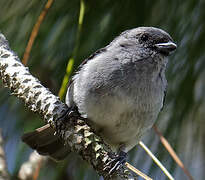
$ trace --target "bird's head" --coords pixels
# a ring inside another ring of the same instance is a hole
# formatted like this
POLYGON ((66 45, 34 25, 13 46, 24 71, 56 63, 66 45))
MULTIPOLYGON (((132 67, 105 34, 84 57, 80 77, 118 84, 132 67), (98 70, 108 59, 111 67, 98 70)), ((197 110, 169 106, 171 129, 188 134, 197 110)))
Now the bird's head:
POLYGON ((117 44, 118 44, 123 47, 128 48, 131 46, 139 48, 143 48, 151 52, 155 52, 161 54, 165 56, 167 56, 177 48, 177 46, 173 41, 173 40, 169 34, 162 30, 158 28, 150 27, 139 27, 137 28, 125 31, 116 39, 117 44))

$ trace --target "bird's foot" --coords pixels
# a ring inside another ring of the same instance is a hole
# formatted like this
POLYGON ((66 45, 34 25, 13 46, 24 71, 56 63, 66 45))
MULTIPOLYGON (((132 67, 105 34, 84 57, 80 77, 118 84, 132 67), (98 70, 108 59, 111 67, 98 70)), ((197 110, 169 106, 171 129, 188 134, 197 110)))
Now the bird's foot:
POLYGON ((60 130, 64 129, 64 125, 69 122, 73 122, 77 120, 78 119, 85 119, 82 117, 81 116, 77 108, 78 107, 69 107, 61 117, 60 117, 55 121, 59 122, 57 124, 60 126, 57 128, 60 132, 60 130))
POLYGON ((68 121, 66 120, 71 120, 79 118, 81 119, 81 116, 79 112, 77 107, 76 106, 68 108, 68 110, 57 120, 68 121))
POLYGON ((127 157, 127 153, 123 151, 120 151, 119 154, 115 155, 117 154, 113 155, 113 154, 109 157, 111 157, 111 161, 110 161, 107 163, 105 168, 103 169, 105 170, 109 170, 108 174, 112 174, 115 170, 117 170, 125 164, 127 157))

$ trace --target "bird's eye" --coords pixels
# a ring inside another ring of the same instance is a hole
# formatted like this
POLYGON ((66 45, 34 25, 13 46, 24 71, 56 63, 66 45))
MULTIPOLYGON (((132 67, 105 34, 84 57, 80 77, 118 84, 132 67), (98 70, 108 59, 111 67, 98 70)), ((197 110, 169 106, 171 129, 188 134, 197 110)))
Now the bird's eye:
POLYGON ((145 41, 144 42, 148 40, 149 38, 147 34, 143 34, 141 37, 141 41, 145 41))

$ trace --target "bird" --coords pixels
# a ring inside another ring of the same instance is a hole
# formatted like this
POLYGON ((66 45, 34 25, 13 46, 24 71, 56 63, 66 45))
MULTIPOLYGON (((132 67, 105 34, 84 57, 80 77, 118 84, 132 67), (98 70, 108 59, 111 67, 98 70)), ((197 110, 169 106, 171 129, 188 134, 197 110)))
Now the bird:
MULTIPOLYGON (((77 111, 81 117, 85 119, 88 123, 113 151, 119 154, 123 151, 125 155, 139 142, 141 138, 153 125, 157 119, 159 113, 163 107, 167 84, 165 73, 168 61, 168 56, 177 48, 176 44, 168 33, 161 29, 154 27, 140 27, 124 31, 105 47, 98 50, 83 62, 73 76, 68 87, 65 101, 68 107, 77 111)), ((46 155, 56 160, 62 160, 70 153, 69 149, 62 141, 59 137, 54 135, 55 131, 48 124, 37 129, 32 132, 26 133, 22 136, 22 140, 41 155, 46 155)))

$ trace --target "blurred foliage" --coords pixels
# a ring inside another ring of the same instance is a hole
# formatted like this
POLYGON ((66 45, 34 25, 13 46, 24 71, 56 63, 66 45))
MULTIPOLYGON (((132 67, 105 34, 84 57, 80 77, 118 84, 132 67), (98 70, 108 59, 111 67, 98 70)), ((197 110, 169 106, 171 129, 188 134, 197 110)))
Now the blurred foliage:
MULTIPOLYGON (((81 36, 76 43, 76 36, 78 28, 78 21, 80 6, 80 1, 74 0, 53 1, 54 2, 41 26, 30 55, 28 66, 33 74, 40 79, 43 84, 50 89, 53 93, 57 94, 59 90, 64 76, 66 72, 66 68, 69 58, 71 58, 76 44, 79 43, 77 53, 74 63, 74 69, 87 57, 96 50, 106 45, 117 35, 124 30, 140 26, 155 26, 163 29, 170 33, 178 45, 178 49, 170 58, 167 74, 169 84, 165 106, 159 117, 157 125, 172 145, 195 179, 202 180, 205 175, 205 125, 204 121, 205 113, 205 13, 205 1, 201 0, 196 1, 192 0, 183 1, 175 0, 171 1, 157 0, 152 1, 146 0, 142 1, 130 0, 105 0, 101 1, 85 0, 85 13, 83 22, 81 36)), ((36 128, 43 124, 40 117, 27 110, 24 106, 17 98, 10 96, 7 89, 0 88, 0 126, 3 130, 5 142, 5 147, 8 165, 10 173, 15 177, 20 166, 28 157, 31 150, 21 142, 20 137, 24 132, 36 128)), ((5 34, 9 41, 12 49, 17 53, 19 57, 22 57, 33 26, 47 1, 30 0, 32 1, 22 0, 0 0, 0 30, 5 34)), ((95 172, 83 161, 77 155, 72 155, 59 164, 51 161, 42 168, 39 179, 44 180, 44 178, 53 180, 70 179, 78 180, 85 179, 99 179, 95 172)), ((151 149, 176 179, 186 179, 186 177, 180 168, 176 166, 172 159, 159 142, 159 139, 152 130, 142 139, 151 149)), ((136 167, 155 179, 167 179, 161 171, 150 159, 140 147, 133 149, 130 153, 129 161, 136 167)))

